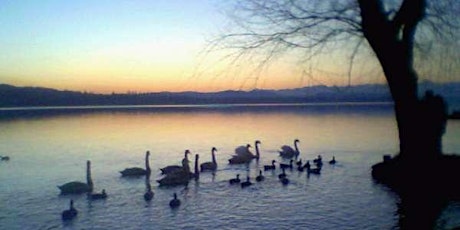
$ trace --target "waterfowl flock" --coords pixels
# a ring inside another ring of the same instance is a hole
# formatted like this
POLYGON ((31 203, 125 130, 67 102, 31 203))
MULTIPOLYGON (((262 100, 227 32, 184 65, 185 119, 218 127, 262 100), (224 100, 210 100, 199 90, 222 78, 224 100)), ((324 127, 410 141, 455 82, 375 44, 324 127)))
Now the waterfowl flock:
MULTIPOLYGON (((278 177, 279 182, 283 185, 287 185, 290 183, 289 176, 286 172, 287 170, 291 171, 297 169, 298 172, 306 171, 307 175, 314 174, 320 174, 323 164, 321 154, 312 160, 312 165, 308 159, 304 165, 301 159, 297 160, 300 153, 298 147, 299 139, 294 139, 294 148, 286 145, 282 146, 279 152, 280 162, 277 167, 275 158, 272 160, 270 165, 257 166, 258 170, 258 174, 253 177, 257 183, 263 183, 268 175, 263 175, 263 171, 275 171, 280 170, 278 177), (294 158, 295 160, 296 168, 294 166, 294 158)), ((217 148, 212 146, 211 153, 211 161, 199 164, 199 154, 195 154, 194 171, 190 169, 188 156, 192 154, 190 150, 185 150, 181 165, 169 165, 161 168, 159 174, 162 178, 156 180, 159 187, 186 186, 193 179, 198 181, 201 173, 212 172, 214 176, 218 169, 216 157, 217 148)), ((86 166, 86 183, 79 181, 74 181, 58 186, 61 195, 86 193, 89 200, 96 200, 107 199, 108 195, 105 188, 101 189, 101 193, 93 193, 94 184, 91 175, 91 163, 88 159, 86 166)), ((145 201, 149 202, 155 197, 150 182, 151 173, 150 162, 150 150, 145 153, 145 168, 137 167, 127 168, 119 172, 122 177, 136 177, 145 176, 145 182, 146 188, 143 197, 145 201)), ((262 143, 257 139, 254 144, 255 150, 255 154, 249 149, 253 147, 249 144, 240 146, 235 149, 235 153, 228 161, 229 166, 237 164, 248 164, 254 159, 259 160, 261 155, 259 147, 262 143)), ((246 188, 255 184, 251 180, 250 172, 248 172, 244 181, 241 181, 240 174, 236 174, 235 177, 228 180, 229 185, 238 184, 242 188, 246 188)), ((76 217, 78 212, 74 206, 73 198, 70 202, 70 209, 62 211, 62 219, 66 221, 71 220, 76 217)), ((182 202, 177 198, 177 193, 173 193, 173 199, 169 202, 170 208, 178 208, 182 202)), ((335 165, 337 162, 334 155, 328 164, 335 165)))

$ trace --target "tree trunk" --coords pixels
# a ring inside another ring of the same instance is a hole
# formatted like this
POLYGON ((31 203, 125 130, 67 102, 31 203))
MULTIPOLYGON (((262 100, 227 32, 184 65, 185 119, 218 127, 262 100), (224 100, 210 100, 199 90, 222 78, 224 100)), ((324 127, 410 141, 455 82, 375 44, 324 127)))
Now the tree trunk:
POLYGON ((417 75, 413 67, 413 43, 415 31, 418 22, 423 18, 425 7, 425 0, 404 1, 393 21, 387 19, 381 0, 358 0, 361 11, 363 33, 378 59, 381 65, 386 78, 395 104, 394 106, 398 129, 400 144, 400 155, 402 159, 415 160, 428 160, 441 153, 441 137, 444 132, 447 117, 445 104, 442 98, 429 92, 421 101, 418 97, 417 82, 417 75))

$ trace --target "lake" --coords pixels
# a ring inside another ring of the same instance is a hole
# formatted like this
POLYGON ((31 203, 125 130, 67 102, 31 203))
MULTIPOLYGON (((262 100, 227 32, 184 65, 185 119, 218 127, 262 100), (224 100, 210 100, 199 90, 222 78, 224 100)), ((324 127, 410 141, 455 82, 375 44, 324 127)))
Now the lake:
MULTIPOLYGON (((384 154, 395 154, 398 149, 397 129, 391 104, 342 103, 338 104, 238 105, 156 106, 0 109, 0 156, 10 155, 10 161, 0 161, 0 229, 267 229, 398 229, 398 196, 387 188, 374 182, 371 177, 371 165, 381 161, 384 154), (200 156, 200 162, 211 161, 211 147, 216 147, 218 169, 215 174, 202 172, 198 181, 192 180, 188 186, 159 187, 156 180, 161 178, 159 169, 167 165, 180 164, 185 150, 200 156), (278 178, 279 170, 264 172, 265 180, 261 182, 253 181, 259 170, 274 161, 285 163, 289 161, 280 158, 278 151, 283 144, 293 146, 294 139, 299 139, 300 159, 312 161, 319 154, 326 161, 320 175, 308 175, 295 169, 286 172, 291 183, 283 187, 278 178), (91 160, 94 191, 106 190, 109 197, 105 200, 90 201, 85 195, 61 195, 57 186, 74 180, 85 181, 86 160, 91 160), (145 151, 150 151, 151 183, 155 196, 149 203, 143 199, 146 186, 144 178, 121 178, 119 171, 129 167, 143 167, 145 151), (253 160, 249 165, 229 165, 228 160, 239 145, 253 144, 260 139, 260 161, 253 160), (75 207, 79 212, 75 220, 62 222, 60 213, 69 207, 69 199, 75 200, 75 207), (255 184, 245 189, 227 182, 237 174, 250 177, 255 184), (183 203, 176 209, 171 209, 168 205, 174 192, 183 203), (335 165, 326 164, 334 155, 337 161, 335 165)), ((460 121, 449 120, 444 138, 444 153, 460 153, 460 121)), ((460 225, 460 204, 452 202, 444 211, 438 222, 440 228, 460 225)))

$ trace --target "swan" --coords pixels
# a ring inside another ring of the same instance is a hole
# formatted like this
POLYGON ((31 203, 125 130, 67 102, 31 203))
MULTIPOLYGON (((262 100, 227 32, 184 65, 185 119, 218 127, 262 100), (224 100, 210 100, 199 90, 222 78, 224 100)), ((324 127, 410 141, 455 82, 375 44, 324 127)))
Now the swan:
POLYGON ((63 185, 57 187, 61 190, 61 194, 79 194, 87 192, 92 192, 93 188, 93 183, 91 177, 91 163, 88 159, 87 164, 87 170, 86 175, 87 183, 85 183, 78 181, 69 182, 63 185))
POLYGON ((236 178, 233 178, 229 180, 230 185, 231 184, 240 183, 240 177, 239 179, 240 174, 238 174, 237 173, 236 178))
POLYGON ((251 146, 252 145, 248 144, 245 146, 241 146, 235 149, 235 156, 234 154, 230 160, 229 158, 229 164, 241 164, 248 163, 253 159, 255 158, 258 159, 260 158, 259 146, 258 145, 262 143, 258 140, 256 140, 255 143, 256 152, 255 156, 251 151, 250 153, 249 149, 251 146))
POLYGON ((217 168, 217 164, 215 156, 215 151, 217 151, 217 150, 214 146, 211 151, 212 157, 212 162, 205 162, 200 165, 200 168, 202 172, 207 170, 208 171, 215 171, 217 168))
POLYGON ((189 150, 185 150, 184 157, 182 161, 182 166, 176 165, 170 165, 160 169, 161 170, 161 174, 168 174, 173 172, 179 170, 183 169, 184 163, 184 161, 187 161, 187 168, 188 166, 188 154, 191 154, 189 150))
POLYGON ((174 198, 169 202, 169 206, 172 208, 178 208, 176 207, 180 206, 181 202, 178 198, 177 200, 177 195, 178 194, 174 193, 174 198))
POLYGON ((129 176, 141 176, 146 175, 151 173, 151 170, 149 164, 149 159, 150 153, 151 152, 147 151, 145 157, 145 169, 143 168, 137 167, 127 168, 120 172, 122 175, 122 177, 129 176))
POLYGON ((62 220, 70 220, 76 217, 78 213, 78 211, 74 208, 73 204, 73 200, 71 198, 70 203, 70 208, 68 210, 64 210, 61 215, 62 216, 62 220))
POLYGON ((244 188, 252 185, 251 181, 250 183, 250 178, 251 177, 247 176, 247 180, 246 181, 241 183, 241 187, 244 188))
POLYGON ((282 168, 282 173, 278 175, 278 178, 281 179, 286 177, 287 176, 285 172, 285 168, 282 168))
POLYGON ((293 160, 291 159, 289 164, 286 164, 280 163, 280 168, 283 169, 289 168, 292 169, 293 167, 293 160))
POLYGON ((105 189, 103 189, 101 193, 96 193, 90 194, 89 193, 88 198, 92 200, 105 199, 107 198, 107 195, 105 189))
POLYGON ((257 180, 259 182, 264 180, 264 176, 262 174, 262 170, 259 170, 259 174, 256 178, 256 182, 257 180))
POLYGON ((332 160, 329 161, 329 164, 335 164, 336 163, 335 156, 334 157, 333 155, 332 160))
POLYGON ((150 179, 150 175, 147 175, 146 178, 146 182, 145 180, 146 186, 146 191, 144 195, 144 199, 145 201, 149 201, 152 200, 154 194, 151 188, 150 179))
POLYGON ((198 166, 199 155, 197 154, 196 154, 195 161, 195 172, 191 174, 190 168, 188 165, 188 160, 184 159, 182 162, 183 166, 182 169, 171 172, 161 179, 156 181, 162 186, 187 185, 191 178, 193 178, 198 179, 199 175, 198 166))
POLYGON ((279 151, 281 157, 284 158, 288 158, 297 157, 299 154, 298 146, 297 145, 300 141, 297 139, 295 139, 294 142, 294 149, 291 147, 287 145, 285 145, 281 147, 281 151, 279 151))
POLYGON ((277 161, 273 160, 272 161, 271 165, 264 165, 264 171, 271 170, 275 170, 276 169, 275 162, 277 161))

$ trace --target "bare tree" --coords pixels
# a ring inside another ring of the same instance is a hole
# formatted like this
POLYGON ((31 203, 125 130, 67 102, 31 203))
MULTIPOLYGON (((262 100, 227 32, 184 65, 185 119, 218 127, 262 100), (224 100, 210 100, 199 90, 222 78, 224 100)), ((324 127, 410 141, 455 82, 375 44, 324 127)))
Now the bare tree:
POLYGON ((360 48, 371 48, 381 67, 393 98, 399 135, 401 159, 431 159, 441 154, 441 138, 444 132, 447 116, 446 106, 442 97, 428 93, 421 99, 417 88, 418 78, 414 65, 416 48, 426 49, 427 44, 455 44, 459 29, 457 16, 460 12, 460 2, 456 0, 243 0, 235 2, 230 14, 238 26, 238 30, 225 34, 214 41, 213 45, 234 51, 233 57, 240 58, 245 55, 264 57, 260 61, 264 64, 281 53, 294 52, 302 54, 308 58, 343 45, 349 49, 350 64, 360 48))

